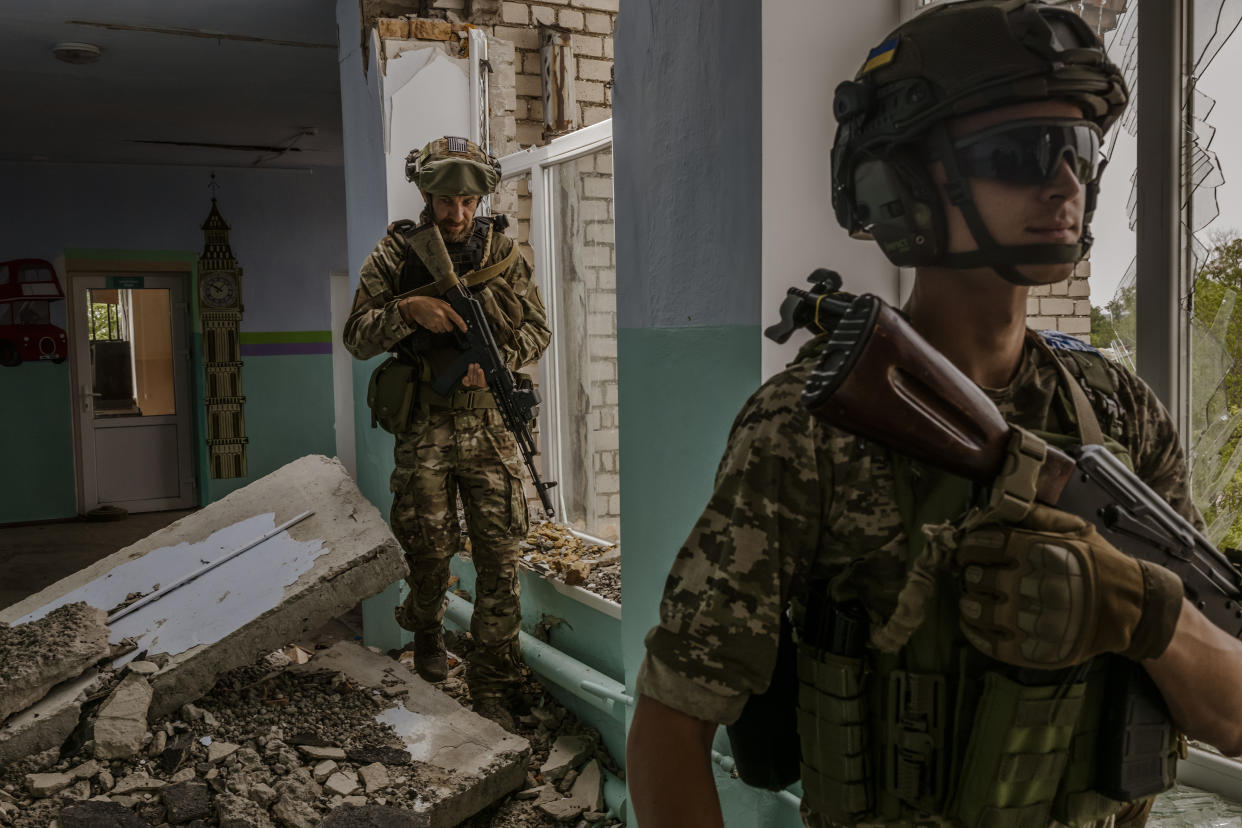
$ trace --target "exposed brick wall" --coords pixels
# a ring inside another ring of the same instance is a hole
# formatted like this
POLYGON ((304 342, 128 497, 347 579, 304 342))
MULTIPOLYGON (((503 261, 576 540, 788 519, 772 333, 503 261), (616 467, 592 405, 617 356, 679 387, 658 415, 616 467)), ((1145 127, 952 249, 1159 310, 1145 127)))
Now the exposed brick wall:
POLYGON ((1027 325, 1034 330, 1055 330, 1074 335, 1086 342, 1090 342, 1090 260, 1079 263, 1070 279, 1055 284, 1032 287, 1029 292, 1027 303, 1027 325))
MULTIPOLYGON (((585 319, 554 319, 553 338, 574 332, 576 353, 581 356, 581 392, 572 404, 581 409, 588 431, 574 430, 580 445, 561 448, 567 458, 579 454, 582 468, 568 484, 579 491, 573 499, 583 528, 610 539, 617 538, 620 517, 617 352, 612 154, 610 150, 576 160, 565 170, 575 181, 566 193, 573 207, 563 206, 556 218, 558 235, 572 240, 572 256, 558 250, 561 279, 566 279, 566 268, 573 270, 574 289, 582 292, 582 302, 572 307, 562 303, 562 312, 585 313, 585 319)), ((620 0, 537 0, 530 2, 463 0, 434 0, 430 14, 451 24, 470 22, 489 34, 489 110, 491 151, 499 157, 550 140, 544 133, 539 28, 548 24, 571 32, 578 128, 611 118, 613 33, 620 0)), ((529 177, 504 183, 491 200, 492 211, 511 216, 510 234, 521 244, 529 262, 534 260, 529 244, 531 209, 529 177)), ((377 21, 382 35, 407 37, 436 28, 377 21)), ((408 9, 386 5, 384 15, 414 18, 419 5, 411 0, 408 9)), ((457 37, 444 44, 450 55, 461 49, 457 37)))

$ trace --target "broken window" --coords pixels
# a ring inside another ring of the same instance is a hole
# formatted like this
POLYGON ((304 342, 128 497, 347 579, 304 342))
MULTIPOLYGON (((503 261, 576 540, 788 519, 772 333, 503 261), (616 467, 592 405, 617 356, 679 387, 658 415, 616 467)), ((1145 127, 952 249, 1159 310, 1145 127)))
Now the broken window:
POLYGON ((615 260, 613 234, 611 124, 609 120, 556 139, 547 145, 500 159, 507 176, 497 203, 505 203, 506 193, 515 202, 518 239, 528 243, 553 332, 551 345, 540 364, 540 386, 545 400, 539 426, 546 478, 559 482, 552 492, 559 520, 589 539, 618 540, 620 515, 615 260))

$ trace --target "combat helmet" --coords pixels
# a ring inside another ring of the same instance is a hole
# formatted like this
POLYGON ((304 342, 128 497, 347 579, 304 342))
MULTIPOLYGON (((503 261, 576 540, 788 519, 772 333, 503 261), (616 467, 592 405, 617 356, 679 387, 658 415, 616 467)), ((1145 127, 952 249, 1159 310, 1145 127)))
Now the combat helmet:
POLYGON ((838 126, 832 153, 832 201, 838 222, 855 237, 874 238, 891 261, 900 266, 937 265, 958 268, 988 266, 1013 283, 1030 284, 1013 265, 1077 262, 1087 254, 1092 240, 1088 226, 1098 197, 1100 163, 1091 166, 1081 238, 1078 244, 998 245, 990 235, 975 204, 946 120, 1010 104, 1053 99, 1068 100, 1081 106, 1097 159, 1099 140, 1123 112, 1129 94, 1120 70, 1110 62, 1098 37, 1074 11, 1035 0, 963 0, 934 6, 896 29, 871 51, 853 81, 842 82, 835 91, 833 107, 838 126), (931 157, 944 163, 949 201, 960 208, 979 249, 969 253, 947 253, 945 208, 927 167, 931 157))
POLYGON ((467 138, 445 136, 431 141, 419 151, 411 151, 406 159, 406 178, 417 185, 421 191, 428 194, 485 196, 493 192, 500 180, 502 170, 497 160, 467 138))

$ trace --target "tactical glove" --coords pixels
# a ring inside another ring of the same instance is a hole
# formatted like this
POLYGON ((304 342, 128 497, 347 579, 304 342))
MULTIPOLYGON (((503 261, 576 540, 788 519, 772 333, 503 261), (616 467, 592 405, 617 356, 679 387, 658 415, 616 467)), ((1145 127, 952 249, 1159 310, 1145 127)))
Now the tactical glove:
POLYGON ((1017 526, 985 526, 966 533, 959 542, 955 560, 962 569, 963 591, 959 606, 962 631, 971 644, 990 657, 1021 667, 1055 669, 1080 664, 1101 653, 1114 652, 1135 660, 1154 658, 1164 652, 1173 635, 1182 605, 1183 589, 1180 579, 1165 567, 1128 557, 1102 538, 1092 525, 1071 514, 1044 506, 1038 506, 1017 526))

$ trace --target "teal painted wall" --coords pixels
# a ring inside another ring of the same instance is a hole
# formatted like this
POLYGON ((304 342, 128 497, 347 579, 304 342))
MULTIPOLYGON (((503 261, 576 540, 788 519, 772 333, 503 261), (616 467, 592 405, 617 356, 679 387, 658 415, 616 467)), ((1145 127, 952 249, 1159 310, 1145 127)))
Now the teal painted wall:
POLYGON ((620 413, 621 514, 625 608, 622 631, 627 683, 631 688, 643 653, 643 637, 656 621, 659 600, 672 561, 707 502, 731 423, 745 399, 758 387, 760 374, 759 329, 754 325, 708 327, 621 329, 619 336, 619 375, 622 391, 620 413))
POLYGON ((4 484, 0 492, 0 523, 50 520, 74 514, 76 510, 75 479, 72 435, 69 366, 66 362, 59 365, 48 363, 24 363, 20 366, 0 369, 0 453, 4 484))
MULTIPOLYGON (((621 627, 621 640, 628 691, 633 693, 638 666, 645 652, 643 638, 658 619, 658 606, 670 565, 711 494, 716 470, 733 420, 740 407, 760 383, 760 327, 737 325, 712 327, 621 329, 619 339, 620 412, 621 524, 625 605, 621 627)), ((795 828, 802 824, 796 809, 769 792, 751 788, 714 766, 716 783, 727 826, 739 828, 795 828)), ((718 732, 715 749, 728 755, 730 750, 723 728, 718 732)))
POLYGON ((335 454, 334 412, 331 355, 274 355, 245 357, 242 372, 243 389, 246 397, 245 418, 248 439, 247 477, 227 480, 208 480, 204 502, 213 502, 294 460, 309 454, 323 454, 330 457, 335 454))

